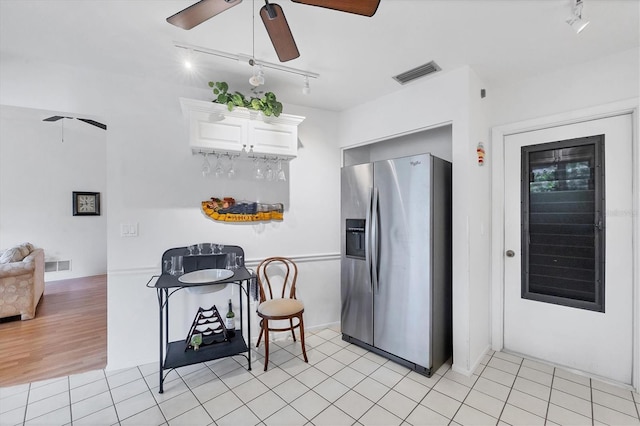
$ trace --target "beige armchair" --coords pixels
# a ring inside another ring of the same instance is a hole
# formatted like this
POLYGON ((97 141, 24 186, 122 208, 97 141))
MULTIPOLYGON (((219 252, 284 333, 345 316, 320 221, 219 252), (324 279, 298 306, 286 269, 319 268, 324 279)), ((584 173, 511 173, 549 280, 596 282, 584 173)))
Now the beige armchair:
POLYGON ((44 292, 44 249, 34 248, 30 243, 25 243, 0 253, 0 318, 21 315, 21 320, 34 319, 37 306, 44 292))

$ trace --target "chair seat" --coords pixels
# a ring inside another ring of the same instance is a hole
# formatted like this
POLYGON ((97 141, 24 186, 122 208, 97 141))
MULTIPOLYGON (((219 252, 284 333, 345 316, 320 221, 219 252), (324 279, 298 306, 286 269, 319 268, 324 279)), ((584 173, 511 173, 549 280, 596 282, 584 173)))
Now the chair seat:
POLYGON ((277 317, 294 315, 304 311, 304 304, 300 301, 296 299, 282 298, 267 300, 259 304, 257 311, 259 315, 267 317, 277 317))

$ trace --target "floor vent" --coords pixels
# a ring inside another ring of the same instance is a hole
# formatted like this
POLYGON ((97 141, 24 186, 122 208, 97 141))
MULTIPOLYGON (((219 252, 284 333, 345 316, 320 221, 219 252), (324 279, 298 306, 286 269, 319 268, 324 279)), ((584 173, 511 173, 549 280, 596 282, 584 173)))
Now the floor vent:
POLYGON ((45 264, 45 272, 68 271, 72 270, 71 269, 71 261, 69 260, 65 260, 61 261, 46 261, 45 264))
POLYGON ((412 69, 397 75, 392 78, 401 84, 405 84, 416 79, 432 74, 441 70, 440 66, 434 61, 430 62, 412 69))

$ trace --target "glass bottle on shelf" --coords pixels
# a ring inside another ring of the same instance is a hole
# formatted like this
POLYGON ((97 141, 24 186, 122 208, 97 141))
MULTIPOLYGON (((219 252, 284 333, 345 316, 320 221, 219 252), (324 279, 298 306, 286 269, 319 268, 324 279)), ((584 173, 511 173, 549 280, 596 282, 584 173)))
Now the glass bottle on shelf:
POLYGON ((228 313, 227 311, 225 322, 225 326, 227 330, 228 337, 231 338, 235 336, 235 315, 232 309, 232 303, 230 298, 228 301, 228 313))

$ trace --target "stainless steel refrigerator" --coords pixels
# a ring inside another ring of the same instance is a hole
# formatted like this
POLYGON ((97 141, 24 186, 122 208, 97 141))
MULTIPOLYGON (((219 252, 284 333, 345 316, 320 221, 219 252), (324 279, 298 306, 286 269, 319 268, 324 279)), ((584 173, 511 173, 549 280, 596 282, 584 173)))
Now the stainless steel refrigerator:
POLYGON ((451 250, 451 163, 428 154, 413 156, 343 167, 341 179, 341 218, 342 224, 341 271, 341 324, 343 339, 368 349, 428 376, 452 355, 451 250))

